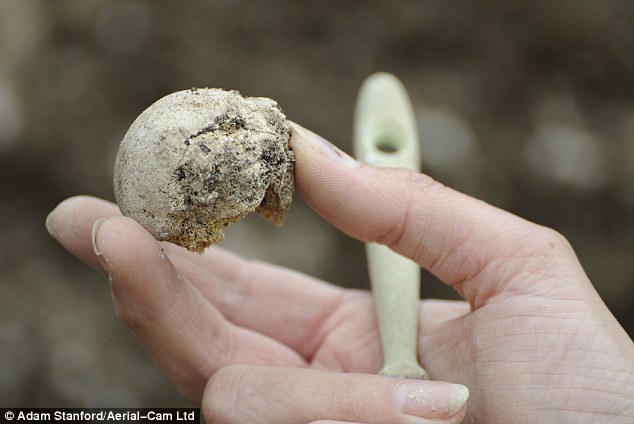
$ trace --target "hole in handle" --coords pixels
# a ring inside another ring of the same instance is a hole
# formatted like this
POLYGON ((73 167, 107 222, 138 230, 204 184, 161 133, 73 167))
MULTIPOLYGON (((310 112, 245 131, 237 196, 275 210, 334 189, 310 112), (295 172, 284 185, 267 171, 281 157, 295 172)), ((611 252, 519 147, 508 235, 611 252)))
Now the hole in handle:
POLYGON ((385 127, 377 130, 373 142, 374 147, 380 152, 388 154, 394 154, 400 151, 404 146, 405 142, 403 134, 400 129, 392 127, 385 127))

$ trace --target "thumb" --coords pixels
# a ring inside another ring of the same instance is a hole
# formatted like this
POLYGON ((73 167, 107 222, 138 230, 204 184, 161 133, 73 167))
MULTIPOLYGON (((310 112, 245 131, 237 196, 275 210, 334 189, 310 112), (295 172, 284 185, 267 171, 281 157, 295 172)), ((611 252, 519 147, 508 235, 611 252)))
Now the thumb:
POLYGON ((206 422, 279 424, 328 420, 343 422, 381 423, 388 422, 416 423, 443 422, 459 423, 464 418, 469 391, 465 386, 435 381, 413 380, 401 380, 389 377, 364 374, 352 374, 334 373, 298 368, 260 367, 233 365, 221 369, 210 380, 205 391, 202 407, 206 422))

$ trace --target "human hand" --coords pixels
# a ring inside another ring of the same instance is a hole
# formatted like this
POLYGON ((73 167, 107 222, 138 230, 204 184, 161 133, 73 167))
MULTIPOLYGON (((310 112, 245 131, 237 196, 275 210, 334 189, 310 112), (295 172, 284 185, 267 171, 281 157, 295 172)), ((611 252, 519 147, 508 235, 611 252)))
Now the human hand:
POLYGON ((449 416, 445 423, 458 423, 464 418, 466 395, 462 387, 445 383, 403 380, 374 375, 381 365, 381 354, 371 298, 368 293, 341 289, 289 270, 261 263, 248 261, 214 246, 202 256, 168 243, 158 243, 134 221, 120 216, 116 206, 103 200, 82 196, 69 199, 58 206, 47 222, 50 232, 61 244, 87 264, 110 277, 115 312, 136 334, 182 396, 201 405, 208 423, 306 423, 319 420, 356 420, 367 423, 382 422, 430 422, 426 420, 406 420, 407 413, 429 418, 449 416), (100 253, 95 255, 91 241, 92 223, 102 218, 94 233, 94 246, 100 253), (453 389, 458 399, 449 399, 453 389), (397 397, 403 401, 402 407, 397 404, 397 397))
MULTIPOLYGON (((630 422, 634 417, 634 345, 598 297, 566 241, 558 234, 453 191, 420 174, 404 170, 382 169, 361 165, 311 133, 297 127, 291 143, 297 158, 297 190, 315 210, 343 231, 360 240, 380 242, 413 259, 456 289, 468 302, 428 300, 420 302, 420 360, 433 379, 465 384, 471 390, 466 422, 630 422)), ((115 205, 82 196, 62 203, 46 222, 52 235, 80 259, 110 276, 116 313, 135 331, 152 356, 184 397, 201 404, 209 422, 303 423, 320 420, 367 422, 416 422, 447 417, 446 422, 460 422, 465 413, 464 390, 446 383, 402 380, 372 375, 381 367, 381 353, 370 294, 341 289, 279 267, 244 260, 217 247, 200 256, 166 243, 158 243, 134 221, 119 216, 115 205), (94 227, 94 252, 90 234, 97 218, 107 218, 94 227)))

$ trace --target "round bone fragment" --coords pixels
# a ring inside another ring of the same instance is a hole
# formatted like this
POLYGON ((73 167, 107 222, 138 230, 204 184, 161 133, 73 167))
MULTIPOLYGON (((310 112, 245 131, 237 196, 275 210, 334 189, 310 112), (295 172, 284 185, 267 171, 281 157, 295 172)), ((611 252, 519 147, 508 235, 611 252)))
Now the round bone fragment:
POLYGON ((223 228, 242 219, 249 213, 254 211, 280 226, 292 201, 294 156, 288 144, 291 132, 290 124, 276 102, 267 98, 243 97, 237 92, 218 89, 191 89, 170 94, 154 103, 135 120, 121 142, 114 169, 114 194, 122 213, 136 220, 157 239, 169 241, 198 252, 224 238, 223 228))

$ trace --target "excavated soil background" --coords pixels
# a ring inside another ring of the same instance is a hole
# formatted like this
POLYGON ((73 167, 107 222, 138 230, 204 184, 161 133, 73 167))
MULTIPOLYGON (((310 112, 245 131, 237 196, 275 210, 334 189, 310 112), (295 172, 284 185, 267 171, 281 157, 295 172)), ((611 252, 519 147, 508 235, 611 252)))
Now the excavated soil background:
MULTIPOLYGON (((629 333, 634 334, 634 45, 634 2, 612 0, 554 1, 325 1, 315 2, 279 1, 21 0, 0 0, 0 312, 0 389, 2 406, 135 406, 184 405, 124 325, 114 317, 107 282, 61 249, 46 233, 43 219, 58 202, 77 193, 112 198, 112 167, 118 144, 130 123, 148 105, 169 92, 192 87, 222 87, 276 99, 290 117, 350 152, 353 105, 360 82, 373 71, 386 70, 398 75, 409 89, 421 128, 424 171, 446 184, 559 231, 568 237, 600 294, 629 333)), ((282 231, 255 216, 228 231, 224 246, 247 256, 282 264, 344 286, 368 288, 363 246, 331 228, 297 198, 282 231)), ((455 293, 425 274, 425 297, 455 297, 455 293)))

